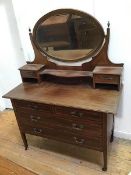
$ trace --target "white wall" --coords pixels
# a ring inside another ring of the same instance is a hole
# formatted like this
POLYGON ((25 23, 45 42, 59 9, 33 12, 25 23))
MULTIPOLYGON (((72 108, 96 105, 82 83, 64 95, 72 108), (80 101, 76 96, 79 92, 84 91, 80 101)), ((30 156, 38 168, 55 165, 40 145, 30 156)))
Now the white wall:
POLYGON ((21 82, 19 71, 18 72, 17 68, 26 63, 25 62, 23 58, 24 58, 21 50, 21 45, 17 28, 16 24, 16 20, 14 14, 12 4, 10 0, 1 0, 0 3, 0 20, 1 24, 0 31, 0 110, 4 109, 6 107, 11 107, 11 104, 9 100, 4 99, 3 100, 1 96, 3 95, 14 87, 21 82))
POLYGON ((124 67, 124 85, 122 97, 119 108, 118 113, 115 119, 116 124, 115 125, 115 134, 118 136, 131 139, 131 115, 130 104, 129 100, 131 99, 131 83, 130 79, 131 71, 131 60, 130 56, 131 38, 130 32, 131 30, 131 22, 130 18, 131 14, 131 4, 130 0, 101 0, 89 0, 65 1, 57 0, 53 1, 45 0, 26 0, 20 1, 16 0, 12 0, 15 13, 23 48, 24 52, 24 55, 27 60, 33 60, 34 57, 33 52, 28 35, 28 28, 30 27, 32 29, 36 21, 43 15, 52 10, 60 8, 70 8, 82 10, 95 16, 101 23, 106 32, 107 22, 109 20, 111 24, 111 34, 109 52, 110 59, 114 62, 124 62, 125 66, 124 67))
POLYGON ((104 25, 107 20, 109 20, 111 24, 111 34, 109 51, 109 55, 110 59, 114 62, 124 62, 124 71, 123 84, 124 84, 121 102, 120 103, 118 114, 116 117, 115 124, 115 132, 116 136, 127 138, 131 139, 131 111, 130 102, 129 102, 131 98, 131 82, 130 78, 131 72, 131 60, 130 56, 131 44, 131 33, 130 35, 131 29, 131 22, 130 18, 131 14, 131 1, 129 0, 114 0, 116 1, 110 0, 111 1, 99 0, 100 1, 95 0, 94 5, 95 3, 95 15, 97 18, 104 25))

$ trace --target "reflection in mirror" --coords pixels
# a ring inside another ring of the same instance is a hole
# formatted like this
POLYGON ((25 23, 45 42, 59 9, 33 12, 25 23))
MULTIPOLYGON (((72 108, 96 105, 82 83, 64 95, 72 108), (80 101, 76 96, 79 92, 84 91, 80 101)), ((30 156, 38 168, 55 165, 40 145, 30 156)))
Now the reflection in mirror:
POLYGON ((48 17, 48 18, 40 23, 37 29, 36 36, 36 38, 38 45, 42 51, 52 58, 63 61, 78 61, 84 58, 86 58, 86 59, 90 57, 100 49, 104 40, 104 33, 102 28, 100 25, 92 16, 88 15, 87 16, 83 15, 77 15, 74 13, 60 13, 48 17))

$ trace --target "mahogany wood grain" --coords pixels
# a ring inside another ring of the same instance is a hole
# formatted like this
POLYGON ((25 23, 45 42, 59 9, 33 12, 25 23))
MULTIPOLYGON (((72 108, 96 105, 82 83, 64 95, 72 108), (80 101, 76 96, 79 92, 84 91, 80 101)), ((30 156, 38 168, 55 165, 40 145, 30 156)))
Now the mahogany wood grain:
POLYGON ((93 86, 95 89, 97 83, 98 84, 112 84, 117 85, 119 91, 121 86, 122 72, 123 68, 121 67, 116 67, 100 66, 96 66, 94 70, 93 71, 93 86))
POLYGON ((119 99, 121 92, 112 90, 92 89, 87 84, 81 85, 63 85, 46 82, 38 84, 24 83, 18 86, 10 92, 3 97, 7 98, 11 98, 16 117, 20 131, 26 150, 28 146, 26 137, 26 133, 60 141, 92 149, 98 150, 103 152, 104 163, 103 170, 105 171, 107 168, 107 146, 108 140, 112 140, 113 136, 113 122, 112 118, 116 113, 119 99), (111 117, 109 113, 113 115, 111 117))
MULTIPOLYGON (((26 134, 30 134, 60 141, 92 149, 98 150, 103 153, 103 170, 107 171, 107 161, 108 145, 109 141, 113 141, 114 125, 114 116, 117 112, 121 91, 98 89, 93 89, 91 84, 93 71, 96 66, 105 66, 110 67, 106 72, 104 67, 100 75, 99 69, 94 73, 96 77, 95 82, 103 82, 108 84, 113 83, 118 83, 123 65, 123 63, 117 64, 111 62, 108 57, 108 48, 110 32, 109 24, 108 26, 106 35, 103 34, 104 41, 99 52, 97 49, 95 56, 90 61, 88 60, 78 66, 70 65, 58 65, 42 53, 35 39, 37 25, 43 20, 42 17, 34 28, 33 36, 30 30, 29 33, 35 56, 34 62, 28 62, 29 64, 20 69, 23 81, 30 81, 32 82, 23 83, 15 88, 2 97, 11 99, 13 107, 25 148, 26 150, 28 146, 26 134), (67 84, 67 79, 72 78, 71 81, 77 77, 81 79, 83 78, 91 78, 86 80, 86 83, 74 85, 67 84), (47 74, 53 77, 49 78, 52 82, 46 81, 45 77, 42 76, 47 74), (66 85, 60 83, 56 78, 62 78, 66 85), (40 74, 41 66, 39 65, 43 65, 44 72, 40 74), (32 84, 33 79, 38 80, 39 83, 32 84), (33 63, 35 67, 31 67, 33 63), (56 79, 56 83, 52 83, 56 79), (105 75, 110 77, 104 77, 105 75)), ((59 34, 59 30, 57 27, 55 32, 59 34)), ((77 13, 81 15, 81 12, 77 13)))
POLYGON ((16 99, 33 102, 48 104, 56 105, 60 106, 71 107, 79 109, 83 109, 87 110, 103 112, 116 114, 121 91, 108 90, 98 89, 93 89, 89 87, 88 88, 88 84, 80 85, 67 85, 57 84, 49 82, 43 82, 39 84, 24 83, 18 86, 2 97, 6 98, 15 99, 16 99))
POLYGON ((62 70, 50 69, 46 69, 44 70, 39 74, 44 75, 51 75, 61 77, 70 77, 68 78, 73 77, 75 78, 76 77, 86 77, 90 76, 91 77, 92 76, 92 72, 88 71, 83 71, 69 70, 62 70))

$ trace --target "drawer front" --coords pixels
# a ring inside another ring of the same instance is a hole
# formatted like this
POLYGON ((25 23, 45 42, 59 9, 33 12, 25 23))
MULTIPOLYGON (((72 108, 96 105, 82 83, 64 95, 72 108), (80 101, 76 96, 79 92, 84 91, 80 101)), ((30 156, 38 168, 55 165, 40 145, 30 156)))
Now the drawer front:
POLYGON ((78 134, 69 133, 66 131, 57 129, 57 130, 52 128, 42 127, 38 127, 26 125, 25 125, 20 128, 24 131, 23 132, 30 134, 44 137, 49 138, 60 141, 77 145, 84 147, 86 147, 93 148, 97 150, 101 150, 102 148, 102 138, 96 138, 98 137, 90 138, 86 137, 77 135, 78 134))
POLYGON ((96 136, 97 137, 102 137, 102 125, 96 122, 92 121, 87 121, 83 120, 79 122, 80 121, 75 120, 71 120, 63 118, 55 114, 52 114, 48 112, 37 112, 29 110, 28 111, 20 112, 18 108, 17 110, 17 117, 19 121, 21 126, 28 124, 29 124, 32 126, 51 127, 49 128, 59 129, 67 131, 67 130, 72 133, 76 133, 83 136, 87 136, 91 138, 96 136))
POLYGON ((39 103, 25 101, 19 100, 14 100, 13 102, 16 109, 19 109, 17 110, 22 112, 26 111, 29 111, 29 113, 36 112, 34 111, 41 112, 48 112, 52 114, 56 114, 59 118, 64 118, 65 120, 69 120, 81 122, 83 121, 84 122, 89 121, 95 124, 97 123, 100 124, 102 123, 102 117, 103 113, 99 112, 90 111, 79 109, 72 108, 68 107, 64 107, 51 105, 39 103))
POLYGON ((115 75, 108 75, 104 74, 106 75, 100 74, 95 74, 97 75, 93 75, 93 80, 94 78, 95 83, 101 83, 114 84, 118 84, 119 82, 119 78, 120 80, 119 76, 115 75))
POLYGON ((39 111, 48 111, 53 113, 53 106, 51 105, 39 103, 32 102, 20 100, 14 100, 13 103, 16 109, 18 109, 18 111, 23 111, 21 112, 25 111, 29 111, 29 113, 32 109, 32 112, 39 111))
POLYGON ((22 77, 29 78, 36 78, 37 77, 36 72, 32 71, 22 71, 24 70, 20 71, 22 77))
POLYGON ((32 126, 48 127, 56 129, 60 129, 63 130, 68 131, 71 133, 76 133, 81 136, 88 136, 89 138, 96 137, 102 137, 102 120, 103 116, 102 113, 98 112, 88 111, 84 110, 80 110, 72 108, 63 107, 44 104, 32 102, 16 100, 14 102, 14 106, 17 113, 17 117, 20 125, 25 126, 23 125, 29 124, 32 126))
POLYGON ((64 114, 63 115, 64 118, 68 118, 70 115, 70 119, 72 120, 76 120, 80 122, 81 121, 88 121, 100 124, 102 123, 102 114, 101 112, 97 112, 86 110, 72 108, 62 107, 58 106, 57 108, 56 106, 55 113, 60 115, 64 114))

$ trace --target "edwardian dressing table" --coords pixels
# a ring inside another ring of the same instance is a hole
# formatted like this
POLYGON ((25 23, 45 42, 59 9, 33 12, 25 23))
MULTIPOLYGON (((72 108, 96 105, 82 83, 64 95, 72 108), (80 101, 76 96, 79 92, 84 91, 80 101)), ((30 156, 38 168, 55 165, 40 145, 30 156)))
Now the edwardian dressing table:
POLYGON ((103 170, 107 170, 107 156, 108 144, 113 141, 114 121, 114 115, 116 114, 121 92, 121 77, 123 64, 115 64, 110 61, 107 54, 110 31, 109 25, 108 23, 107 34, 105 35, 102 27, 96 19, 90 15, 80 11, 69 9, 60 9, 51 12, 39 19, 34 28, 33 33, 29 33, 32 44, 35 54, 35 58, 33 62, 29 62, 19 70, 20 71, 23 83, 18 86, 4 96, 4 98, 10 98, 12 103, 22 138, 26 149, 28 146, 26 138, 26 133, 60 141, 96 150, 103 152, 104 163, 103 170), (69 63, 79 62, 85 59, 85 62, 79 66, 70 66, 69 63), (60 65, 61 62, 68 62, 68 66, 64 65, 60 65), (58 64, 53 61, 57 60, 59 64, 58 64))

